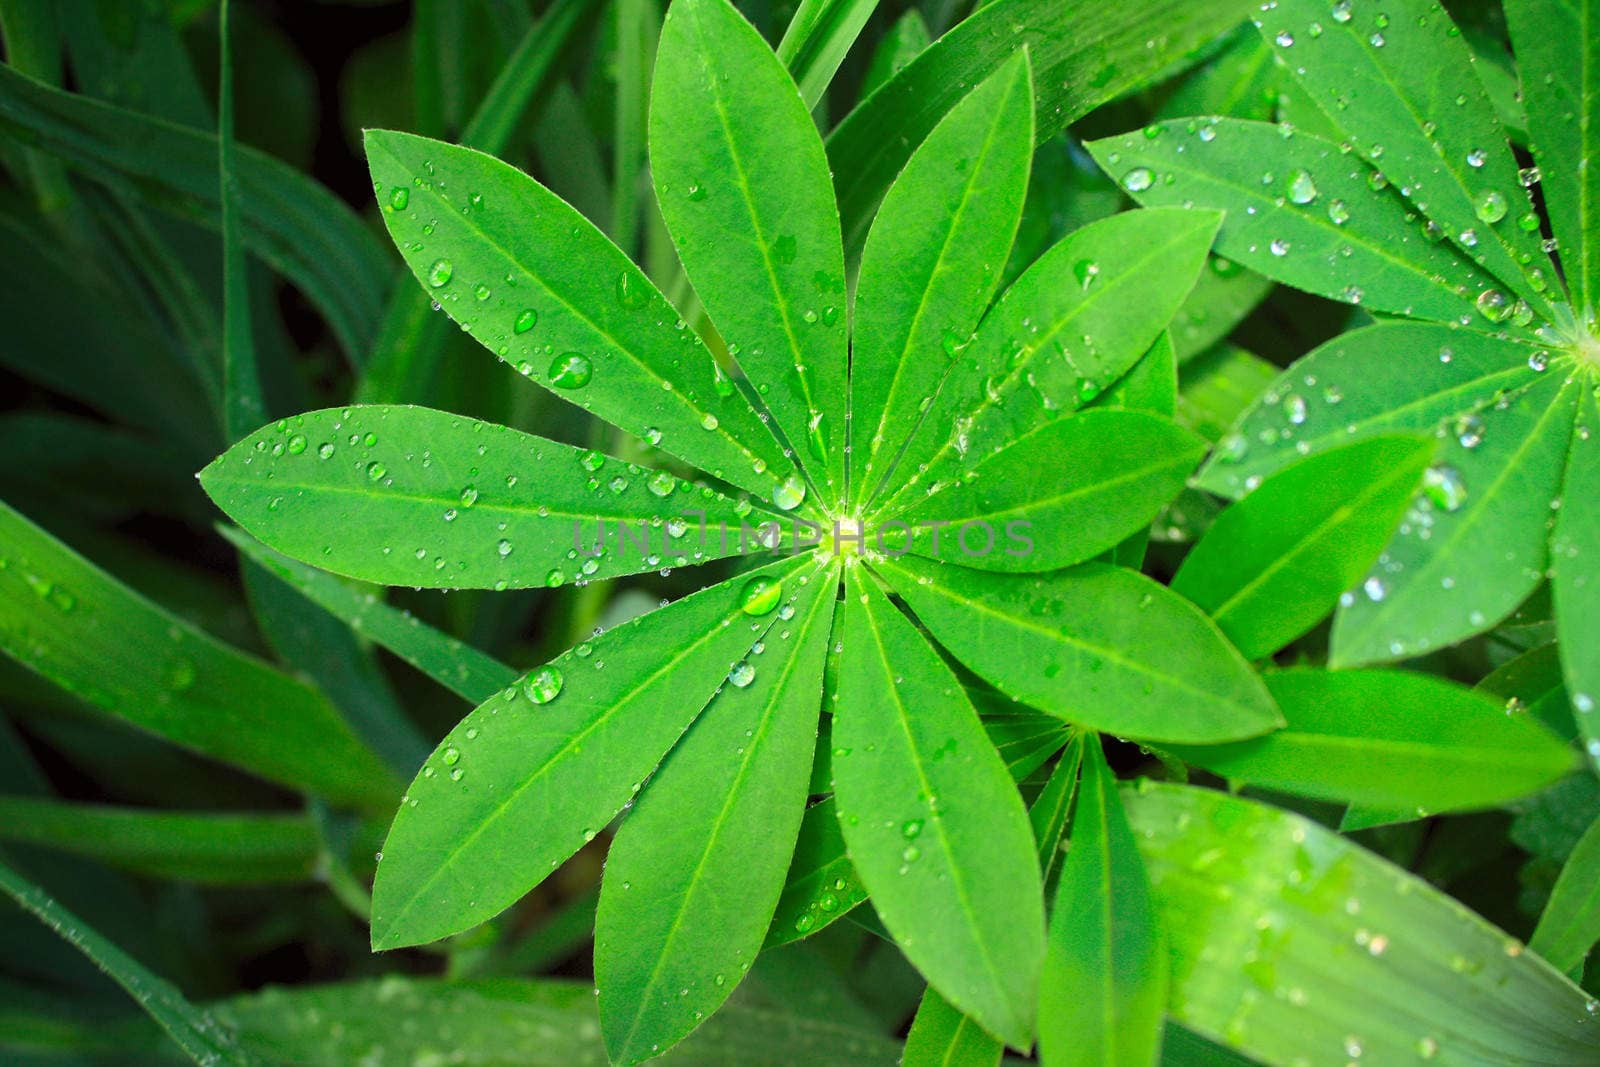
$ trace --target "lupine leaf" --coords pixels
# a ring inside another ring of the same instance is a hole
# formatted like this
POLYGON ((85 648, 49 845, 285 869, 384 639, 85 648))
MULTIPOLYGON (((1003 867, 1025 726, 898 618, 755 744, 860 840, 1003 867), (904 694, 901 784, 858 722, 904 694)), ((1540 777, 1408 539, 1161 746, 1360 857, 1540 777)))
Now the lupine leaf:
POLYGON ((1359 1053, 1368 1062, 1401 1062, 1437 1058, 1438 1062, 1588 1064, 1600 1049, 1600 1020, 1582 991, 1515 941, 1423 881, 1303 817, 1217 792, 1172 784, 1125 788, 1127 812, 1146 864, 1171 950, 1173 983, 1168 1011, 1176 1022, 1253 1059, 1275 1064, 1310 1055, 1341 1064, 1359 1053))
POLYGON ((1196 479, 1197 486, 1227 497, 1240 498, 1264 477, 1309 455, 1371 435, 1433 431, 1443 426, 1458 439, 1484 438, 1494 401, 1537 380, 1527 364, 1541 351, 1531 345, 1512 344, 1474 332, 1425 323, 1391 323, 1355 330, 1327 342, 1285 371, 1242 416, 1196 479))
POLYGON ((1214 213, 1170 209, 1125 213, 1087 225, 1061 240, 1011 285, 980 323, 973 339, 958 352, 939 385, 917 406, 927 409, 899 461, 899 484, 884 494, 879 511, 890 515, 927 484, 965 472, 1000 447, 1082 405, 1124 375, 1158 338, 1193 284, 1220 219, 1214 213))
POLYGON ((1147 127, 1158 135, 1136 132, 1089 143, 1089 150, 1113 178, 1145 206, 1192 205, 1226 212, 1217 243, 1218 253, 1280 282, 1338 300, 1439 322, 1468 321, 1488 325, 1474 306, 1479 293, 1497 286, 1496 279, 1445 244, 1429 240, 1420 223, 1409 221, 1409 206, 1395 190, 1380 185, 1363 161, 1342 152, 1339 145, 1298 130, 1241 119, 1207 117, 1167 121, 1147 127))
POLYGON ((1005 1047, 986 1032, 971 1018, 959 1012, 933 988, 929 987, 924 993, 909 1031, 901 1061, 902 1067, 998 1067, 1005 1047))
POLYGON ((1543 199, 1559 249, 1559 257, 1578 310, 1593 308, 1600 299, 1600 167, 1593 162, 1600 154, 1600 8, 1591 0, 1506 0, 1503 6, 1519 66, 1521 93, 1527 104, 1527 118, 1534 157, 1544 176, 1543 199))
POLYGON ((1223 512, 1184 560, 1170 587, 1207 612, 1247 659, 1266 657, 1300 636, 1333 610, 1340 594, 1357 583, 1388 540, 1414 496, 1436 448, 1432 438, 1384 436, 1325 452, 1278 472, 1240 502, 1223 512))
POLYGON ((649 154, 661 212, 691 282, 724 339, 730 344, 819 491, 831 502, 844 491, 848 309, 838 215, 822 141, 790 76, 760 36, 726 0, 674 0, 663 26, 651 101, 649 154))
POLYGON ((979 86, 944 118, 914 155, 883 200, 863 251, 853 310, 851 500, 863 503, 892 468, 923 401, 939 385, 951 356, 966 345, 995 291, 1022 212, 1033 146, 1030 73, 1024 52, 979 86))
POLYGON ((1469 448, 1457 437, 1446 437, 1440 460, 1415 520, 1405 524, 1364 581, 1361 592, 1342 604, 1334 624, 1330 664, 1339 667, 1387 661, 1455 642, 1482 631, 1510 613, 1541 581, 1546 564, 1550 501, 1558 496, 1581 386, 1554 372, 1505 405, 1482 413, 1481 442, 1469 448))
POLYGON ((923 624, 968 667, 1015 699, 1079 725, 1145 740, 1219 741, 1259 735, 1283 722, 1260 679, 1203 613, 1163 586, 1134 572, 1093 563, 1042 576, 1001 576, 904 557, 878 565, 923 624))
POLYGON ((335 801, 381 808, 392 802, 398 783, 318 693, 261 661, 221 643, 134 592, 4 505, 0 505, 0 543, 5 545, 6 567, 0 569, 0 646, 17 661, 98 708, 183 747, 335 801))
POLYGON ((876 206, 913 151, 970 86, 980 82, 1013 56, 1019 44, 1028 44, 1039 92, 1035 99, 1036 137, 1043 141, 1104 103, 1163 73, 1199 45, 1235 25, 1247 15, 1250 5, 1234 0, 1149 0, 1113 6, 1087 0, 997 0, 986 4, 927 49, 845 118, 828 138, 829 161, 836 173, 847 248, 860 248, 876 206))
POLYGON ((247 531, 278 551, 342 574, 383 584, 436 588, 528 588, 638 572, 741 552, 740 515, 731 498, 671 475, 499 426, 425 408, 373 405, 305 413, 263 428, 235 445, 200 473, 202 485, 224 511, 247 531))
POLYGON ((1558 969, 1568 971, 1581 965, 1600 936, 1600 820, 1596 820, 1585 833, 1569 855, 1529 944, 1530 948, 1542 956, 1558 969))
POLYGON ((541 881, 619 813, 742 658, 777 618, 745 615, 742 594, 749 582, 794 579, 802 563, 785 560, 704 590, 612 630, 534 670, 468 715, 445 737, 411 785, 385 843, 373 891, 372 941, 377 949, 422 943, 457 933, 500 912, 541 881))
POLYGON ((638 437, 658 441, 665 451, 766 499, 790 465, 746 401, 717 373, 713 358, 690 330, 677 328, 677 312, 621 251, 576 211, 525 174, 485 154, 395 131, 369 130, 365 138, 369 168, 381 191, 384 220, 413 273, 435 300, 487 348, 529 378, 638 437))
POLYGON ((1600 660, 1595 651, 1600 648, 1600 518, 1587 503, 1600 498, 1600 400, 1594 396, 1595 376, 1591 373, 1587 384, 1578 386, 1588 395, 1579 397, 1576 426, 1572 434, 1559 510, 1550 546, 1551 581, 1562 664, 1582 742, 1598 773, 1600 769, 1600 660))
POLYGON ((603 1034, 613 1063, 638 1063, 677 1043, 716 1010, 734 990, 759 951, 781 891, 800 824, 817 727, 818 697, 838 580, 836 568, 813 568, 777 610, 794 613, 764 640, 765 650, 747 660, 755 676, 734 675, 671 751, 624 822, 609 851, 596 920, 595 972, 603 1034))
POLYGON ((1370 161, 1445 231, 1445 235, 1538 309, 1548 305, 1543 286, 1534 284, 1530 275, 1542 269, 1547 284, 1555 276, 1540 247, 1538 228, 1528 193, 1519 181, 1517 163, 1477 72, 1470 49, 1444 9, 1425 0, 1398 0, 1380 10, 1355 4, 1343 10, 1348 17, 1333 17, 1323 0, 1281 0, 1257 25, 1317 104, 1362 157, 1370 161), (1492 211, 1482 201, 1491 193, 1499 198, 1492 211))
POLYGON ((1052 912, 1048 948, 1040 983, 1039 1045, 1042 1063, 1049 1065, 1155 1064, 1160 1050, 1169 977, 1165 939, 1140 852, 1098 738, 1090 737, 1084 744, 1083 775, 1071 826, 1071 844, 1064 862, 1052 912))
POLYGON ((1535 792, 1567 774, 1573 767, 1572 751, 1531 716, 1508 716, 1501 702, 1433 676, 1384 670, 1328 671, 1307 668, 1267 673, 1263 678, 1287 721, 1286 728, 1259 738, 1222 746, 1172 748, 1172 752, 1225 778, 1298 795, 1392 809, 1425 809, 1430 812, 1491 807, 1535 792))
POLYGON ((843 60, 877 6, 878 0, 801 0, 791 21, 776 50, 779 59, 787 66, 806 104, 813 107, 819 102, 843 60))
POLYGON ((852 569, 847 575, 839 707, 833 729, 835 792, 850 859, 873 898, 875 909, 911 961, 954 1006, 1015 1047, 1026 1047, 1031 1041, 1034 991, 1043 945, 1042 893, 1032 837, 1022 801, 955 678, 915 629, 867 579, 852 569))
POLYGON ((883 541, 909 542, 917 553, 984 570, 1034 572, 1054 570, 1089 559, 1146 527, 1182 488, 1205 452, 1205 442, 1168 419, 1133 410, 1087 411, 1058 419, 1000 446, 970 467, 970 478, 949 483, 930 495, 911 498, 904 512, 891 512, 878 528, 883 541), (891 529, 891 521, 911 527, 891 529))
POLYGON ((1247 407, 1257 399, 1279 375, 1281 369, 1242 348, 1223 342, 1198 355, 1183 368, 1181 388, 1175 411, 1178 423, 1213 441, 1220 439, 1247 407))

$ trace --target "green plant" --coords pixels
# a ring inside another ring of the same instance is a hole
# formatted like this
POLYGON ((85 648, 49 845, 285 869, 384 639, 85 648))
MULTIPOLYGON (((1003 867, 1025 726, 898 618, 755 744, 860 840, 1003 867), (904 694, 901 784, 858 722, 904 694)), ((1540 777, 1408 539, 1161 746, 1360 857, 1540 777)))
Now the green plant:
POLYGON ((1600 789, 1586 747, 1585 411, 1593 406, 1585 248, 1592 18, 1584 4, 1510 2, 1512 58, 1497 6, 1275 2, 1252 31, 1232 0, 888 5, 804 0, 790 9, 716 0, 415 3, 401 38, 372 41, 341 74, 345 134, 371 174, 366 220, 293 165, 311 160, 288 7, 0 2, 0 223, 15 252, 0 306, 0 367, 26 387, 0 427, 0 648, 26 672, 0 668, 0 884, 6 1062, 311 1064, 844 1063, 1089 1063, 1594 1062, 1600 789), (1524 217, 1502 181, 1522 165, 1526 130, 1544 174, 1524 217), (1541 203, 1562 257, 1542 260, 1541 203))

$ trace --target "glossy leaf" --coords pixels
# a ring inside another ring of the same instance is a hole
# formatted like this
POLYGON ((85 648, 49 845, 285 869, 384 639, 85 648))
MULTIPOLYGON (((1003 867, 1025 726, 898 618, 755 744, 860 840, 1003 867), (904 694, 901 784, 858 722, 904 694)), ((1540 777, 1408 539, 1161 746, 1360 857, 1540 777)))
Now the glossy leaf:
POLYGON ((950 358, 965 346, 992 298, 1021 216, 1033 147, 1030 73, 1025 53, 1005 65, 950 111, 918 149, 883 200, 866 241, 855 292, 851 393, 851 500, 865 502, 892 468, 925 399, 940 385, 950 358))
POLYGON ((234 527, 225 527, 220 531, 239 551, 349 626, 351 630, 383 647, 466 700, 479 704, 515 681, 518 672, 482 652, 385 603, 376 591, 364 590, 334 576, 280 554, 234 527))
POLYGON ((926 410, 899 461, 897 484, 882 496, 878 511, 887 516, 906 509, 919 491, 968 471, 997 449, 1073 411, 1121 378, 1161 335, 1200 271, 1219 220, 1215 214, 1172 209, 1125 213, 1084 226, 1055 245, 1007 289, 945 371, 942 383, 917 405, 926 410))
POLYGON ((337 801, 371 807, 388 807, 399 784, 318 693, 261 661, 220 642, 133 591, 12 510, 0 504, 0 538, 7 566, 0 568, 0 648, 23 665, 105 712, 190 750, 238 766, 263 777, 337 801))
POLYGON ((662 215, 690 280, 716 326, 759 391, 778 426, 827 500, 836 500, 844 489, 848 306, 837 210, 822 141, 789 74, 760 36, 726 0, 674 0, 663 25, 653 85, 649 129, 651 167, 662 215))
MULTIPOLYGON (((39 148, 93 179, 127 189, 143 203, 160 211, 219 226, 218 140, 208 133, 160 120, 83 96, 52 89, 5 66, 0 67, 0 129, 39 148)), ((360 219, 328 190, 265 152, 240 146, 236 173, 242 234, 246 246, 301 289, 325 317, 351 360, 359 363, 376 331, 389 276, 386 255, 360 219)))
POLYGON ((1280 373, 1280 369, 1243 348, 1224 342, 1216 345, 1197 356, 1183 368, 1181 387, 1175 410, 1178 423, 1213 441, 1220 439, 1249 405, 1262 394, 1280 373))
POLYGON ((1072 821, 1071 840, 1052 910, 1048 948, 1040 984, 1039 1046, 1041 1062, 1046 1065, 1153 1064, 1158 1061, 1169 980, 1165 940, 1140 853, 1097 737, 1084 744, 1083 777, 1072 821))
POLYGON ((1240 418, 1196 479, 1197 486, 1226 497, 1240 498, 1262 479, 1306 456, 1371 435, 1435 431, 1442 426, 1458 440, 1484 439, 1492 403, 1537 379, 1528 365, 1542 350, 1529 345, 1503 342, 1474 332, 1421 323, 1391 323, 1351 331, 1324 344, 1286 370, 1240 418))
POLYGON ((1279 282, 1334 299, 1423 319, 1489 325, 1473 304, 1479 293, 1499 284, 1448 245, 1430 240, 1402 197, 1373 176, 1375 172, 1332 141, 1267 123, 1228 118, 1202 118, 1161 121, 1145 130, 1093 142, 1087 146, 1102 167, 1142 205, 1192 205, 1226 212, 1217 242, 1218 253, 1279 282))
POLYGON ((949 483, 930 495, 912 498, 907 508, 883 520, 878 530, 886 546, 910 544, 916 553, 983 570, 1018 572, 1050 571, 1089 559, 1146 527, 1179 492, 1205 452, 1205 442, 1165 418, 1132 410, 1090 411, 1055 420, 996 449, 972 465, 968 478, 949 483))
POLYGON ((232 1032, 209 1013, 194 1006, 175 988, 67 910, 43 889, 0 862, 0 891, 70 943, 128 993, 183 1051, 188 1058, 202 1067, 249 1067, 266 1062, 241 1046, 232 1032))
POLYGON ((1235 0, 1149 0, 1110 7, 1092 0, 997 0, 985 4, 943 36, 847 116, 828 138, 829 160, 838 177, 839 198, 847 247, 859 249, 877 204, 916 147, 963 95, 1013 56, 1020 44, 1028 44, 1039 92, 1035 100, 1035 136, 1043 141, 1103 104, 1160 75, 1188 53, 1246 17, 1251 6, 1235 0))
POLYGON ((1203 613, 1156 582, 1129 570, 1093 563, 1042 576, 994 575, 908 557, 881 563, 880 569, 930 632, 966 666, 1015 699, 1078 725, 1145 740, 1213 742, 1256 736, 1283 722, 1260 679, 1203 613))
POLYGON ((856 569, 847 572, 839 709, 833 728, 835 792, 849 856, 872 897, 877 913, 910 960, 955 1007, 1016 1048, 1031 1043, 1034 991, 1043 945, 1042 893, 1032 837, 1022 801, 954 676, 903 615, 856 569))
POLYGON ((1334 608, 1340 594, 1357 583, 1387 542, 1413 499, 1436 448, 1432 438, 1383 436, 1318 454, 1275 474, 1243 500, 1224 511, 1184 559, 1171 588, 1205 610, 1248 660, 1266 657, 1305 633, 1334 608))
POLYGON ((1580 839, 1565 863, 1528 946, 1560 970, 1569 971, 1581 965, 1600 936, 1600 820, 1596 820, 1580 839))
POLYGON ((1339 667, 1386 661, 1453 643, 1484 630, 1511 612, 1541 581, 1546 563, 1550 502, 1558 496, 1581 385, 1554 372, 1505 405, 1482 413, 1481 441, 1470 448, 1449 436, 1414 518, 1408 519, 1355 594, 1341 606, 1334 624, 1330 663, 1339 667))
POLYGON ((682 565, 741 552, 741 517, 734 500, 671 475, 492 424, 426 408, 374 405, 303 413, 263 428, 241 441, 201 472, 201 482, 214 501, 247 531, 282 553, 349 576, 384 584, 436 588, 529 588, 659 569, 666 560, 682 565))
POLYGON ((432 941, 466 929, 501 912, 614 819, 736 666, 777 618, 746 615, 740 591, 757 578, 795 580, 802 563, 786 560, 703 590, 575 647, 483 703, 447 734, 410 787, 386 840, 373 891, 372 942, 379 950, 432 941))
POLYGON ((712 357, 689 330, 677 327, 678 313, 621 251, 582 216, 528 176, 489 155, 403 133, 369 129, 365 138, 369 168, 382 193, 384 222, 414 275, 436 302, 483 345, 525 376, 636 436, 659 443, 666 452, 767 499, 790 465, 746 401, 720 380, 712 357))
POLYGON ((0 841, 33 845, 72 853, 131 872, 207 885, 243 885, 309 881, 319 846, 315 829, 303 816, 254 814, 178 812, 64 803, 51 800, 0 797, 0 841))
POLYGON ((1172 748, 1172 752, 1227 779, 1303 796, 1385 808, 1441 811, 1491 807, 1535 792, 1569 773, 1574 763, 1569 748, 1529 715, 1507 715, 1503 703, 1433 676, 1392 671, 1326 671, 1309 668, 1270 672, 1263 677, 1288 724, 1283 730, 1232 745, 1172 748))
POLYGON ((1600 660, 1595 651, 1600 648, 1600 519, 1586 503, 1600 498, 1600 398, 1594 397, 1595 378, 1592 371, 1587 382, 1577 386, 1589 395, 1579 398, 1576 426, 1572 434, 1562 493, 1562 507, 1557 513, 1550 547, 1551 585, 1565 678, 1582 743, 1598 772, 1600 765, 1600 660))
POLYGON ((1559 248, 1559 256, 1576 309, 1592 308, 1600 297, 1600 169, 1593 161, 1600 156, 1600 94, 1594 85, 1600 65, 1600 11, 1591 0, 1506 0, 1503 8, 1520 69, 1520 91, 1525 100, 1533 155, 1546 179, 1542 185, 1543 199, 1559 248))
POLYGON ((781 892, 801 820, 817 728, 818 696, 838 581, 836 568, 811 569, 785 603, 792 616, 763 641, 764 650, 746 659, 754 678, 736 673, 670 752, 624 821, 609 851, 596 920, 595 974, 604 1039, 613 1063, 638 1063, 677 1043, 723 1004, 759 951, 781 892))
POLYGON ((998 1067, 1004 1052, 1004 1046, 980 1027, 974 1020, 958 1011, 930 986, 924 993, 910 1028, 900 1063, 904 1067, 998 1067))
POLYGON ((1458 245, 1539 310, 1547 299, 1531 276, 1542 269, 1546 284, 1555 276, 1540 247, 1538 228, 1516 221, 1532 212, 1531 199, 1519 180, 1517 164, 1474 63, 1474 56, 1447 12, 1425 0, 1399 0, 1378 12, 1352 5, 1347 19, 1332 18, 1324 0, 1283 0, 1258 23, 1262 34, 1360 156, 1372 162, 1458 245), (1491 193, 1500 199, 1492 212, 1482 202, 1491 193))
POLYGON ((806 104, 815 108, 843 60, 877 6, 878 0, 801 0, 776 52, 791 74, 806 104))
POLYGON ((1176 1022, 1253 1059, 1275 1064, 1310 1055, 1341 1064, 1358 1052, 1368 1062, 1441 1062, 1591 1064, 1600 1045, 1600 1018, 1583 992, 1515 941, 1427 883, 1309 820, 1254 802, 1185 786, 1148 784, 1123 790, 1127 812, 1148 870, 1172 955, 1172 991, 1167 1010, 1176 1022))

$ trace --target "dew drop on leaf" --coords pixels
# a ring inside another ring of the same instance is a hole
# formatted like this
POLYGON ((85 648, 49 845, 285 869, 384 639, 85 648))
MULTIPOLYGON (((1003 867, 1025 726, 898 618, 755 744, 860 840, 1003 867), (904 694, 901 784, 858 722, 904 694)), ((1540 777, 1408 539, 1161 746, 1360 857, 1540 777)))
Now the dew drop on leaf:
POLYGON ((577 389, 587 384, 592 376, 592 367, 589 359, 577 352, 566 352, 556 357, 550 366, 548 375, 553 385, 563 389, 577 389))
POLYGON ((427 272, 426 280, 431 288, 440 288, 449 283, 453 275, 453 267, 448 259, 437 259, 427 272))
POLYGON ((526 695, 535 705, 542 705, 553 701, 561 692, 564 682, 562 672, 553 665, 547 665, 530 673, 524 681, 523 688, 526 695))
POLYGON ((771 612, 778 604, 781 598, 783 589, 781 581, 763 577, 754 578, 744 586, 741 596, 741 609, 745 614, 753 616, 762 616, 771 612))

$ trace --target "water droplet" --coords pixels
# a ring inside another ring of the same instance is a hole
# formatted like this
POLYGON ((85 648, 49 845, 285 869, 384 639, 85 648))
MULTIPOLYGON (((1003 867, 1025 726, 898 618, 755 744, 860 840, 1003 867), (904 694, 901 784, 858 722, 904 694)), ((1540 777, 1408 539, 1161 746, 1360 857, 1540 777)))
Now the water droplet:
POLYGON ((1277 33, 1274 39, 1279 46, 1285 48, 1292 47, 1294 43, 1294 38, 1292 34, 1285 30, 1277 33))
POLYGON ((1350 212, 1345 202, 1339 199, 1334 199, 1328 204, 1328 218, 1336 225, 1343 225, 1350 219, 1350 212))
POLYGON ((1484 223, 1492 224, 1497 223, 1505 217, 1509 207, 1507 199, 1503 194, 1495 190, 1484 190, 1477 195, 1474 200, 1474 207, 1477 218, 1484 223))
POLYGON ((1290 178, 1288 192, 1289 199, 1294 203, 1303 205, 1313 202, 1319 194, 1311 174, 1304 170, 1295 170, 1290 178))
POLYGON ((806 494, 806 486, 799 474, 791 473, 783 481, 773 488, 772 493, 773 502, 780 510, 787 511, 793 510, 803 502, 806 494))
POLYGON ((554 568, 547 573, 545 581, 546 586, 552 588, 561 586, 565 581, 565 576, 563 571, 559 568, 554 568))
POLYGON ((369 480, 376 482, 383 478, 386 473, 386 468, 382 463, 374 461, 368 465, 366 469, 369 480))
POLYGON ((461 755, 460 750, 453 746, 447 746, 443 751, 441 758, 444 764, 448 766, 453 766, 459 762, 461 755))
POLYGON ((1487 158, 1486 152, 1480 148, 1474 148, 1468 152, 1465 158, 1468 165, 1474 168, 1480 168, 1484 166, 1487 158))
POLYGON ((1272 255, 1281 257, 1287 255, 1290 249, 1290 244, 1286 239, 1279 238, 1274 240, 1269 244, 1269 249, 1272 255))
POLYGON ((781 600, 783 589, 781 581, 763 577, 751 579, 744 587, 741 596, 741 609, 745 614, 753 616, 762 616, 771 612, 781 600))
POLYGON ((1467 495, 1466 485, 1460 473, 1453 467, 1439 465, 1430 467, 1424 472, 1423 485, 1423 494, 1437 506, 1448 512, 1457 511, 1465 502, 1467 495))
POLYGON ((538 314, 534 309, 528 308, 521 311, 514 320, 513 329, 515 334, 525 334, 534 328, 538 321, 538 314))
POLYGON ((590 361, 578 352, 566 352, 556 357, 550 366, 548 373, 552 385, 564 389, 577 389, 587 384, 592 376, 592 367, 590 361))
POLYGON ((331 458, 334 454, 336 450, 336 446, 330 442, 325 442, 318 446, 318 457, 324 460, 331 458))
POLYGON ((648 288, 642 276, 631 270, 626 270, 618 274, 615 289, 618 302, 622 307, 632 310, 644 307, 649 299, 648 288))
POLYGON ((526 695, 534 704, 541 705, 548 703, 556 698, 562 690, 564 679, 559 669, 552 665, 546 665, 530 673, 524 681, 523 688, 526 695))
POLYGON ((754 681, 756 674, 756 668, 746 661, 740 661, 731 668, 728 677, 729 682, 736 687, 741 688, 747 687, 754 681))
POLYGON ((1141 192, 1150 188, 1154 180, 1154 175, 1150 169, 1143 167, 1137 167, 1130 171, 1124 176, 1123 185, 1130 192, 1141 192))
POLYGON ((653 495, 663 498, 670 496, 676 487, 677 479, 668 471, 657 471, 648 478, 646 484, 648 489, 653 495))
POLYGON ((513 546, 509 540, 503 539, 498 542, 497 549, 499 555, 503 558, 509 556, 513 550, 513 546))
POLYGON ((409 200, 409 190, 403 186, 398 186, 393 189, 391 194, 389 203, 391 208, 396 211, 404 210, 408 206, 409 200))
POLYGON ((427 274, 426 279, 429 286, 433 288, 440 288, 449 283, 453 274, 453 267, 447 259, 439 259, 433 263, 427 274))
POLYGON ((1483 420, 1475 414, 1468 414, 1462 416, 1455 421, 1454 432, 1458 442, 1463 448, 1472 449, 1478 446, 1483 440, 1484 426, 1483 420))
POLYGON ((1348 23, 1352 17, 1351 6, 1352 8, 1351 0, 1339 0, 1331 7, 1331 17, 1337 22, 1342 23, 1348 23))
POLYGON ((287 450, 289 454, 295 455, 303 453, 306 449, 308 445, 307 438, 301 434, 296 434, 291 436, 287 443, 287 450))
POLYGON ((587 450, 580 457, 580 463, 587 471, 597 472, 605 465, 606 457, 601 453, 595 450, 587 450))

